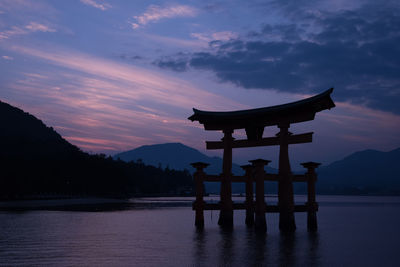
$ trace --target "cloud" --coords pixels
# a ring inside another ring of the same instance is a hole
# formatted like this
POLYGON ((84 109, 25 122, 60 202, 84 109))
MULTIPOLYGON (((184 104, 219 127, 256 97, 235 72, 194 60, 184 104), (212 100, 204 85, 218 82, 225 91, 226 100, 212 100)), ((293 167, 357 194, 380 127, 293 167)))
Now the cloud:
POLYGON ((188 135, 184 127, 190 123, 185 116, 177 116, 161 110, 157 101, 153 102, 150 98, 142 97, 136 92, 141 89, 127 81, 111 81, 107 78, 97 77, 88 77, 87 73, 69 72, 55 69, 52 73, 35 75, 30 73, 26 78, 9 85, 15 94, 22 94, 30 100, 24 103, 24 109, 44 120, 46 124, 53 126, 69 141, 88 151, 103 152, 121 151, 147 143, 162 142, 167 140, 157 138, 153 135, 162 132, 166 135, 178 137, 188 135), (139 104, 154 105, 157 108, 144 108, 139 104), (163 123, 168 120, 168 124, 163 123))
POLYGON ((13 57, 5 55, 3 55, 2 58, 6 60, 13 60, 13 57))
POLYGON ((30 22, 29 24, 25 26, 25 29, 27 29, 31 32, 56 32, 56 30, 52 28, 47 25, 42 24, 35 22, 30 22))
POLYGON ((226 98, 197 88, 190 83, 184 80, 141 68, 116 62, 61 48, 51 48, 43 46, 43 50, 20 46, 6 47, 17 53, 36 58, 42 61, 53 65, 51 72, 23 72, 24 77, 5 86, 9 89, 2 92, 3 97, 13 99, 14 95, 19 95, 18 100, 24 103, 24 108, 58 130, 64 136, 73 143, 89 151, 104 152, 115 152, 146 144, 165 142, 180 142, 192 144, 202 148, 201 143, 194 139, 202 129, 185 118, 190 115, 192 107, 198 107, 206 109, 214 109, 219 106, 229 109, 248 107, 226 98))
POLYGON ((204 41, 209 42, 218 40, 221 41, 229 41, 233 39, 237 39, 239 35, 237 33, 230 31, 222 31, 220 32, 200 33, 192 33, 191 36, 202 41, 204 41))
POLYGON ((161 68, 166 69, 170 69, 177 72, 182 72, 187 70, 189 66, 188 61, 190 57, 190 54, 183 53, 179 53, 173 57, 170 57, 166 56, 161 59, 154 61, 153 64, 161 68))
POLYGON ((141 98, 150 98, 154 101, 179 107, 191 108, 200 102, 204 103, 208 103, 209 99, 213 99, 218 103, 224 103, 226 99, 217 95, 205 92, 193 86, 189 83, 185 81, 167 76, 141 68, 129 65, 120 64, 112 61, 102 59, 78 52, 59 49, 54 49, 54 51, 47 51, 16 45, 9 48, 13 51, 43 59, 53 64, 108 79, 112 81, 121 81, 126 82, 137 88, 130 92, 130 97, 141 98))
POLYGON ((7 30, 0 32, 0 40, 8 39, 12 37, 20 35, 24 35, 36 32, 56 32, 56 29, 53 28, 48 25, 43 24, 35 22, 30 22, 30 23, 22 27, 18 26, 13 26, 8 30, 7 30))
POLYGON ((305 30, 301 28, 295 24, 284 24, 272 25, 268 24, 263 26, 261 32, 254 32, 254 31, 249 33, 249 37, 254 37, 259 38, 266 39, 270 41, 278 42, 282 41, 293 42, 299 41, 304 38, 305 30))
POLYGON ((4 31, 0 32, 0 40, 8 39, 13 36, 20 35, 22 35, 28 33, 28 31, 23 29, 23 28, 15 26, 12 26, 11 29, 4 31))
POLYGON ((172 60, 164 59, 155 61, 154 64, 161 68, 168 69, 172 69, 173 71, 180 72, 186 71, 188 69, 188 65, 187 60, 183 59, 182 60, 178 60, 175 58, 172 60))
POLYGON ((32 12, 43 15, 55 13, 56 11, 51 5, 46 3, 46 2, 41 1, 19 0, 3 0, 1 1, 0 2, 0 9, 1 7, 3 13, 7 13, 9 12, 14 14, 15 15, 20 16, 18 15, 26 16, 26 12, 24 11, 32 12), (19 13, 15 13, 16 10, 19 13))
POLYGON ((135 22, 129 22, 134 30, 149 23, 157 22, 162 19, 168 18, 185 17, 194 17, 197 13, 197 9, 186 5, 178 5, 166 7, 161 7, 156 5, 152 5, 147 8, 146 12, 138 16, 134 16, 135 22))
POLYGON ((142 33, 140 36, 143 38, 148 39, 152 41, 163 45, 163 46, 167 46, 185 48, 204 48, 208 47, 208 43, 206 42, 201 41, 197 40, 189 40, 180 38, 176 38, 167 36, 164 36, 153 34, 142 33))
POLYGON ((269 25, 264 25, 261 31, 256 33, 252 32, 248 37, 226 41, 218 41, 217 46, 210 42, 212 51, 198 52, 186 56, 186 63, 180 56, 161 59, 157 65, 181 71, 189 68, 213 71, 221 82, 231 82, 242 87, 274 90, 282 92, 295 93, 315 93, 330 87, 335 86, 335 98, 340 101, 348 101, 356 104, 400 114, 400 76, 400 48, 398 44, 400 40, 400 8, 396 5, 366 5, 353 10, 341 10, 333 12, 324 11, 299 13, 305 23, 269 25), (176 68, 176 66, 184 66, 187 68, 176 68))
POLYGON ((104 11, 112 7, 111 5, 103 1, 93 0, 80 0, 83 4, 88 5, 101 10, 104 11))

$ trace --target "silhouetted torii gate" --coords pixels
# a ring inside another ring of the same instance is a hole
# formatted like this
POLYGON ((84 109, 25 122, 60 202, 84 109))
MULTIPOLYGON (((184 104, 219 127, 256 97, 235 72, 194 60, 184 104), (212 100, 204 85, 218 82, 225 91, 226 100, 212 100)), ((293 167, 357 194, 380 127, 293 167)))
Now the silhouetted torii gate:
POLYGON ((205 130, 221 130, 224 135, 221 141, 206 141, 206 149, 223 149, 223 166, 221 175, 207 175, 202 171, 209 164, 198 162, 191 165, 198 170, 195 174, 196 198, 193 207, 196 211, 196 226, 202 228, 204 224, 203 210, 220 210, 218 225, 230 227, 233 225, 233 209, 246 209, 246 225, 252 225, 254 221, 254 210, 256 215, 255 228, 266 230, 265 212, 280 212, 279 228, 283 231, 295 231, 294 211, 308 211, 308 229, 313 230, 317 229, 316 214, 318 206, 315 200, 315 184, 316 178, 315 169, 320 163, 309 162, 301 164, 309 171, 303 175, 292 175, 288 152, 288 144, 295 144, 312 142, 312 132, 294 135, 288 131, 290 124, 314 120, 316 112, 336 107, 330 96, 334 88, 332 88, 320 94, 306 99, 286 104, 255 109, 226 112, 215 112, 193 109, 194 114, 187 119, 198 122, 204 125, 205 130), (232 171, 232 148, 238 148, 264 146, 271 146, 280 145, 279 162, 279 175, 265 174, 264 167, 269 161, 260 159, 251 161, 252 165, 241 166, 247 173, 243 176, 233 176, 232 171), (205 203, 203 199, 203 181, 221 181, 220 203, 215 204, 205 203), (278 181, 278 206, 266 205, 264 198, 264 180, 278 181), (294 205, 293 188, 293 181, 308 182, 308 202, 304 205, 294 205), (232 202, 231 189, 231 182, 246 182, 246 200, 245 204, 232 202), (281 131, 274 137, 263 138, 264 127, 276 125, 281 131), (235 140, 232 136, 235 129, 245 129, 247 138, 243 140, 235 140), (253 204, 253 182, 256 182, 256 200, 253 204))

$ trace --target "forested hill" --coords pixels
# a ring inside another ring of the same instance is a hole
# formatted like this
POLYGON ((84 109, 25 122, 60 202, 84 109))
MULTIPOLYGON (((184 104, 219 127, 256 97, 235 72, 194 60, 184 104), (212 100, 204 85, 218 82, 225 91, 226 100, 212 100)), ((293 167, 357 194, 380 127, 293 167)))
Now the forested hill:
POLYGON ((53 195, 75 195, 125 197, 136 195, 163 194, 176 194, 192 188, 192 179, 188 171, 177 171, 147 166, 142 163, 124 162, 100 155, 90 155, 84 152, 61 137, 58 133, 38 119, 22 110, 0 101, 0 160, 2 169, 0 175, 0 198, 5 199, 26 198, 53 195))
POLYGON ((82 152, 75 146, 71 144, 64 139, 55 131, 51 127, 47 127, 44 123, 32 115, 10 105, 0 101, 0 131, 1 155, 8 158, 12 157, 21 158, 36 158, 44 156, 50 156, 65 157, 82 154, 82 152))

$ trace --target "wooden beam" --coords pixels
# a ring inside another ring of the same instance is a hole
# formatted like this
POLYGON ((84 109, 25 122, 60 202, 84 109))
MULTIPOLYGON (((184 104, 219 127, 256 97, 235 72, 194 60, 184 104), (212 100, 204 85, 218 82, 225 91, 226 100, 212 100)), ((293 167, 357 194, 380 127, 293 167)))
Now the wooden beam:
POLYGON ((235 182, 241 182, 245 183, 246 181, 246 176, 234 176, 236 175, 232 176, 232 180, 230 181, 235 182))
POLYGON ((204 181, 209 182, 220 182, 222 180, 220 175, 207 175, 204 177, 204 181))
MULTIPOLYGON (((279 137, 269 137, 267 138, 263 138, 259 140, 253 140, 251 141, 246 139, 242 140, 234 140, 231 148, 259 147, 257 146, 268 146, 279 145, 279 137)), ((288 143, 290 144, 294 144, 307 143, 312 142, 312 138, 313 132, 312 132, 307 133, 288 136, 288 143)), ((223 149, 223 142, 221 141, 206 141, 206 149, 212 150, 219 149, 223 149)))
POLYGON ((278 181, 279 179, 279 178, 278 174, 266 174, 264 180, 267 181, 278 181))
POLYGON ((305 174, 295 174, 297 175, 293 175, 293 182, 307 182, 308 180, 308 176, 305 174))
MULTIPOLYGON (((203 181, 208 182, 221 182, 222 180, 221 175, 206 175, 203 180, 203 181)), ((307 182, 308 180, 308 175, 306 174, 296 174, 294 175, 293 176, 293 182, 307 182)), ((265 181, 279 181, 279 177, 278 174, 266 174, 264 178, 265 181)), ((241 182, 245 183, 246 181, 246 177, 244 176, 239 176, 233 175, 231 178, 231 182, 241 182)))
MULTIPOLYGON (((220 175, 206 175, 206 178, 205 176, 204 181, 209 182, 221 182, 222 180, 222 176, 220 175)), ((244 176, 238 176, 234 175, 232 176, 231 177, 231 182, 241 182, 245 183, 246 181, 246 177, 244 176)))
MULTIPOLYGON (((312 206, 305 204, 297 204, 299 205, 294 205, 294 212, 303 212, 314 211, 318 211, 318 205, 312 206)), ((221 207, 220 203, 205 203, 204 206, 204 210, 219 210, 222 208, 221 207)), ((279 211, 279 206, 277 205, 265 205, 265 212, 270 213, 278 213, 279 211)), ((247 206, 246 207, 246 203, 233 203, 233 209, 236 210, 245 210, 247 206)), ((192 210, 196 210, 196 205, 194 204, 193 203, 192 210)))

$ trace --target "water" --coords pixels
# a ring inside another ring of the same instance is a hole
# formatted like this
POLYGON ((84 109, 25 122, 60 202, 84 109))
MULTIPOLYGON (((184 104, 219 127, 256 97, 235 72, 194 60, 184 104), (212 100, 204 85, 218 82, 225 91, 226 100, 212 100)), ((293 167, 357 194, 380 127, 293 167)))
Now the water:
POLYGON ((306 230, 306 214, 296 213, 297 231, 292 235, 281 235, 278 230, 278 214, 267 214, 268 235, 259 235, 244 225, 244 211, 235 211, 234 231, 223 231, 217 226, 218 212, 205 211, 205 230, 198 233, 194 227, 194 213, 188 205, 187 199, 169 198, 140 200, 128 209, 96 212, 90 211, 48 211, 44 210, 17 212, 0 212, 0 266, 172 266, 369 266, 400 266, 399 248, 400 230, 400 197, 367 197, 319 196, 320 210, 318 214, 319 231, 313 235, 306 230))

